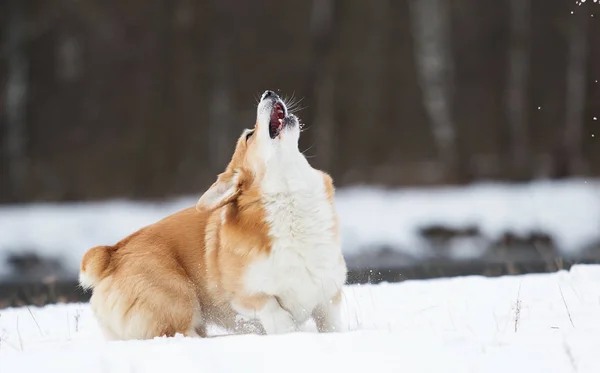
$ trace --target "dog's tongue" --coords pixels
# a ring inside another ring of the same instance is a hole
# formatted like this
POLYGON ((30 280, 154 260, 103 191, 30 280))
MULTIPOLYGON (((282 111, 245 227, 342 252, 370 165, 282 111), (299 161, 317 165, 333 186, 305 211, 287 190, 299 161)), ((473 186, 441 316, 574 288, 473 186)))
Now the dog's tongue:
POLYGON ((271 117, 270 124, 270 125, 273 129, 280 130, 282 126, 283 120, 275 111, 271 117))
POLYGON ((274 104, 273 110, 270 121, 270 133, 272 138, 276 137, 279 133, 282 128, 283 122, 285 115, 283 107, 280 103, 274 104))

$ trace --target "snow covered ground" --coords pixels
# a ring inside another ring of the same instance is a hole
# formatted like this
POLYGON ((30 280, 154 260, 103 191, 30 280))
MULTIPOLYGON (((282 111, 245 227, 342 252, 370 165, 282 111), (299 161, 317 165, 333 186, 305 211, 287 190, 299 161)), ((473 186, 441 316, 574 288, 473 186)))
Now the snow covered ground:
MULTIPOLYGON (((592 244, 600 242, 600 181, 578 179, 563 181, 540 181, 524 184, 479 184, 457 188, 405 189, 384 190, 370 187, 342 188, 338 190, 336 201, 341 221, 345 255, 349 258, 383 246, 412 257, 425 258, 429 255, 429 249, 418 230, 429 225, 440 224, 450 228, 478 227, 484 240, 495 240, 508 231, 523 235, 536 231, 543 231, 552 235, 561 253, 575 253, 592 244)), ((66 204, 37 204, 0 207, 0 275, 7 270, 5 260, 9 253, 35 252, 42 256, 59 258, 68 270, 75 271, 84 252, 91 247, 102 244, 112 244, 141 227, 154 222, 178 210, 195 204, 197 196, 190 196, 160 203, 148 203, 124 201, 66 204)), ((468 251, 464 244, 456 255, 468 259, 481 253, 468 251)))
POLYGON ((43 372, 80 373, 193 371, 198 372, 424 372, 503 372, 579 372, 600 372, 600 270, 598 265, 577 265, 570 270, 556 273, 494 278, 470 277, 346 287, 343 301, 344 316, 349 332, 321 335, 314 332, 314 325, 308 324, 304 332, 275 336, 219 336, 207 339, 159 338, 149 341, 109 342, 104 341, 87 304, 54 305, 41 308, 0 309, 0 372, 43 372))

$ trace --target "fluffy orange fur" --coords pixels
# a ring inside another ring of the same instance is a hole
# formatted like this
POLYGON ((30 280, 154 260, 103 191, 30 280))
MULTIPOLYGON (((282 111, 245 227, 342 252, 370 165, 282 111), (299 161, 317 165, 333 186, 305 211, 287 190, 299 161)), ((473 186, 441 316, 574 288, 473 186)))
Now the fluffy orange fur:
MULTIPOLYGON (((253 180, 261 177, 259 167, 248 167, 248 162, 253 162, 254 141, 258 141, 246 131, 240 137, 229 165, 200 199, 196 207, 187 208, 139 230, 112 246, 97 246, 85 253, 80 267, 81 285, 93 289, 90 304, 107 339, 147 339, 159 336, 172 336, 178 333, 188 336, 206 336, 206 323, 213 323, 229 329, 237 329, 236 313, 231 307, 232 302, 248 310, 259 310, 271 297, 266 294, 248 294, 244 288, 242 273, 250 263, 267 255, 272 247, 264 217, 265 213, 260 202, 260 191, 253 180)), ((333 184, 329 175, 322 173, 329 200, 333 202, 333 184)), ((331 301, 340 302, 339 292, 331 301)))

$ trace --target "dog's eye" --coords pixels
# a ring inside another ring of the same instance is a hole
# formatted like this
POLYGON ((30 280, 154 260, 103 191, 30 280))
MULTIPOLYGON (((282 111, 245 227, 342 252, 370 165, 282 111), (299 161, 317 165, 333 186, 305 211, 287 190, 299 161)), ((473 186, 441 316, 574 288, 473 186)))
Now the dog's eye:
POLYGON ((254 130, 250 131, 249 131, 246 136, 246 141, 248 141, 253 134, 254 132, 254 130))

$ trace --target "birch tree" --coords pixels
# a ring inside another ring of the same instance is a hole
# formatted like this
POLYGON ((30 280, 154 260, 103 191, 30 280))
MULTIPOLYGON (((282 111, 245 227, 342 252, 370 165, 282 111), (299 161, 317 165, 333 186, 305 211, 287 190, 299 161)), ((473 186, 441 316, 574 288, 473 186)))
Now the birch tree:
POLYGON ((313 56, 310 77, 314 99, 316 106, 312 125, 316 134, 315 139, 317 159, 321 168, 328 169, 332 166, 335 144, 335 114, 334 110, 335 106, 334 98, 335 94, 333 58, 332 48, 333 46, 334 14, 335 0, 313 0, 310 19, 310 29, 313 46, 313 56))
POLYGON ((7 55, 7 81, 5 86, 4 103, 5 110, 6 142, 3 146, 8 163, 9 186, 12 197, 18 199, 23 196, 27 171, 26 156, 26 115, 28 92, 28 77, 29 61, 25 51, 24 45, 26 37, 26 23, 24 11, 25 5, 22 0, 8 0, 8 19, 4 30, 7 55))
POLYGON ((522 174, 529 158, 528 143, 528 127, 527 110, 529 63, 530 40, 531 0, 510 0, 510 38, 508 72, 507 107, 507 115, 509 127, 512 167, 518 174, 522 174))
POLYGON ((579 8, 571 18, 569 38, 569 52, 567 66, 566 121, 564 129, 564 147, 568 164, 568 171, 570 175, 584 171, 585 167, 582 151, 582 141, 584 122, 584 114, 586 95, 586 88, 587 67, 586 63, 588 50, 588 27, 590 15, 583 8, 579 8))
MULTIPOLYGON (((210 165, 217 170, 222 169, 226 164, 231 153, 231 149, 229 135, 231 124, 234 119, 232 115, 234 111, 232 97, 233 97, 231 57, 230 53, 231 39, 231 27, 219 27, 216 31, 211 33, 210 65, 212 72, 212 90, 210 98, 209 117, 209 134, 208 141, 210 165)), ((214 25, 221 25, 233 23, 231 12, 235 5, 231 0, 211 0, 214 13, 214 25)))
POLYGON ((413 33, 418 78, 421 88, 424 106, 429 118, 439 157, 445 165, 446 171, 456 176, 458 165, 458 152, 455 126, 453 122, 451 110, 451 98, 453 87, 453 69, 451 59, 449 13, 447 0, 410 0, 411 26, 413 33))

